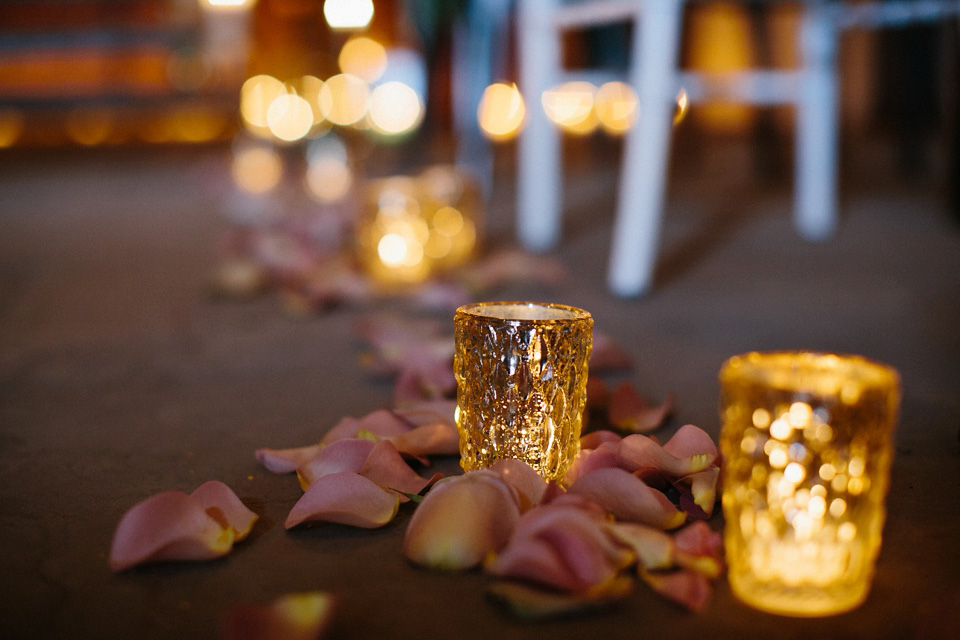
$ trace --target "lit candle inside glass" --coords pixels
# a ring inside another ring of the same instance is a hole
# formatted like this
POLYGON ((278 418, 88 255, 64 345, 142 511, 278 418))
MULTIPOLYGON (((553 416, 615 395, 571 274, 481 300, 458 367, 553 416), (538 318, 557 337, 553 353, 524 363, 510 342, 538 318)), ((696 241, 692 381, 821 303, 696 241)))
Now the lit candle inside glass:
POLYGON ((867 596, 880 543, 885 511, 884 505, 893 453, 892 434, 897 421, 900 398, 899 376, 892 368, 857 357, 804 353, 753 353, 728 359, 720 373, 722 430, 721 447, 724 458, 723 507, 726 521, 725 542, 731 587, 738 597, 761 610, 796 616, 817 616, 842 612, 858 606, 867 596))

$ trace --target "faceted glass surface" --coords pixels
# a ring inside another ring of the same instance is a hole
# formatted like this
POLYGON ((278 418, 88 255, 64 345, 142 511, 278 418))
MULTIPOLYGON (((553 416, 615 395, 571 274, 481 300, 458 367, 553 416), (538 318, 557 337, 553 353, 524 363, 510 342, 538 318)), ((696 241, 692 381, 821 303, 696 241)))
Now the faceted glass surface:
POLYGON ((461 465, 465 471, 489 467, 501 459, 514 458, 527 462, 545 479, 560 481, 578 450, 583 411, 585 406, 588 362, 592 349, 593 319, 587 311, 560 305, 507 302, 470 305, 458 309, 455 316, 456 350, 454 367, 458 385, 457 423, 460 436, 461 465))
POLYGON ((842 612, 858 606, 867 596, 880 543, 893 450, 892 436, 897 420, 900 398, 899 376, 894 369, 859 358, 807 353, 753 353, 729 359, 721 371, 721 449, 724 457, 723 500, 726 555, 732 589, 739 598, 763 611, 798 616, 816 616, 842 612))

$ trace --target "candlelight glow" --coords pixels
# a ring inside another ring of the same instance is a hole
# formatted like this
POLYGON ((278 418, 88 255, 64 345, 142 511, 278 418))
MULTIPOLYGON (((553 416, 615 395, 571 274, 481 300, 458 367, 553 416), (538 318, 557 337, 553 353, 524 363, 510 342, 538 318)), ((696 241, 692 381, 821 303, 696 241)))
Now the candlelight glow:
POLYGON ((314 114, 309 103, 303 98, 294 94, 285 94, 276 97, 267 110, 267 124, 271 133, 280 140, 290 142, 302 139, 310 130, 314 123, 314 114))
POLYGON ((251 8, 255 5, 257 0, 201 0, 202 4, 205 6, 215 10, 231 11, 252 9, 251 8))
POLYGON ((313 113, 313 126, 315 127, 324 123, 325 119, 319 105, 319 96, 324 84, 322 80, 314 76, 306 75, 300 78, 298 85, 297 93, 307 101, 313 113))
POLYGON ((593 130, 599 122, 594 111, 594 105, 597 88, 587 82, 569 82, 544 92, 541 101, 547 116, 550 120, 565 130, 577 133, 586 133, 593 130))
POLYGON ((24 127, 24 120, 23 116, 19 111, 11 109, 0 110, 0 148, 4 148, 12 146, 22 134, 24 127))
POLYGON ((408 132, 415 128, 421 122, 423 115, 423 110, 419 97, 412 88, 398 81, 393 81, 380 85, 373 90, 369 102, 369 119, 375 131, 388 135, 396 135, 408 132))
POLYGON ((522 95, 515 84, 494 83, 485 89, 478 110, 478 120, 480 128, 487 137, 495 141, 504 141, 514 138, 519 132, 524 122, 526 114, 526 109, 522 95))
POLYGON ((268 75, 258 75, 250 78, 243 83, 240 94, 240 113, 244 124, 248 130, 257 135, 264 135, 269 132, 267 117, 267 113, 274 100, 280 96, 289 93, 288 89, 280 80, 268 75))
POLYGON ((328 79, 319 92, 319 106, 324 117, 336 125, 351 125, 361 120, 367 113, 369 101, 369 89, 366 83, 358 77, 350 74, 338 74, 328 79))
POLYGON ((387 67, 387 54, 385 48, 379 43, 369 37, 361 36, 356 36, 350 38, 343 46, 338 57, 338 63, 342 72, 356 76, 368 83, 374 83, 382 76, 387 67))
POLYGON ((598 89, 595 98, 595 108, 600 124, 606 132, 615 135, 620 135, 629 130, 638 117, 639 111, 637 95, 630 86, 622 82, 607 82, 598 89))
POLYGON ((255 194, 263 194, 276 187, 282 177, 283 169, 283 163, 279 154, 272 148, 258 145, 242 148, 235 152, 231 168, 231 174, 236 185, 247 192, 255 194))
POLYGON ((326 0, 323 7, 324 16, 329 26, 333 29, 362 29, 369 25, 374 15, 374 5, 372 0, 326 0))
POLYGON ((114 126, 114 115, 108 111, 100 109, 96 110, 78 110, 69 113, 66 120, 66 131, 72 141, 87 146, 92 146, 104 143, 110 135, 114 126))

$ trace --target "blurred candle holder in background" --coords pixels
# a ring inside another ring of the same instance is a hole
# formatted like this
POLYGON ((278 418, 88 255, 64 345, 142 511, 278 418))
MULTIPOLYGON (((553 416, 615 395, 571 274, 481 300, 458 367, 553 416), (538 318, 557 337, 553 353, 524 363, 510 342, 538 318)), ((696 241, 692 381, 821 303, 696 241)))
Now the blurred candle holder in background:
POLYGON ((724 458, 723 505, 725 520, 725 545, 731 588, 741 600, 759 609, 778 614, 809 617, 845 612, 861 604, 868 594, 881 539, 893 449, 893 432, 899 415, 900 379, 895 369, 855 356, 803 353, 751 353, 729 359, 720 371, 722 428, 721 447, 724 458))
POLYGON ((371 181, 365 189, 357 232, 357 243, 360 260, 371 277, 382 286, 402 287, 421 283, 437 273, 462 265, 474 256, 482 223, 482 201, 478 187, 468 176, 451 166, 440 165, 429 168, 416 177, 397 176, 371 181))
POLYGON ((463 306, 455 313, 455 333, 456 347, 454 368, 458 385, 457 427, 460 433, 461 466, 466 471, 490 467, 499 460, 513 458, 526 462, 547 480, 560 481, 578 451, 592 341, 593 319, 587 311, 562 305, 513 302, 491 302, 463 306))

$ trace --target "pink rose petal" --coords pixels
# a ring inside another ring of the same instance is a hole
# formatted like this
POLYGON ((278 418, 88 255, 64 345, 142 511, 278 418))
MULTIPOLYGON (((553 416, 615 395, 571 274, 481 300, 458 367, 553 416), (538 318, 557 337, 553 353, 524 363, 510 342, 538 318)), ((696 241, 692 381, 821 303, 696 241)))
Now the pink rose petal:
POLYGON ((328 444, 312 459, 297 470, 301 488, 305 491, 319 478, 332 473, 347 471, 358 473, 361 469, 376 444, 369 440, 357 438, 345 438, 328 444))
POLYGON ((417 368, 404 368, 400 373, 394 388, 393 399, 395 407, 420 401, 446 398, 456 392, 456 381, 452 367, 452 362, 445 360, 425 366, 421 365, 417 368))
POLYGON ((396 447, 400 453, 419 458, 427 456, 440 455, 459 455, 459 435, 456 428, 444 423, 437 422, 416 427, 407 432, 388 438, 396 447))
POLYGON ((377 528, 389 523, 397 513, 399 502, 399 495, 383 489, 369 479, 352 472, 345 471, 326 475, 317 479, 294 506, 286 519, 285 528, 289 529, 306 522, 318 521, 336 523, 365 528, 377 528))
POLYGON ((547 482, 531 467, 525 462, 514 459, 505 459, 497 462, 493 465, 492 470, 500 474, 507 483, 514 488, 521 499, 521 510, 525 511, 541 502, 549 486, 547 482))
POLYGON ((335 605, 335 599, 331 594, 320 591, 284 595, 267 605, 240 605, 232 607, 221 618, 221 640, 318 640, 324 636, 333 616, 335 605))
POLYGON ((433 400, 419 401, 405 404, 394 412, 413 426, 422 426, 426 424, 442 423, 456 429, 455 413, 457 406, 456 400, 437 399, 433 400))
POLYGON ((664 494, 649 487, 646 483, 621 468, 602 468, 582 477, 570 487, 569 493, 582 496, 598 504, 607 510, 618 520, 641 523, 666 529, 672 529, 681 525, 685 519, 685 514, 677 510, 664 494))
POLYGON ((112 571, 120 571, 142 563, 167 560, 204 560, 223 556, 231 550, 234 539, 233 528, 222 527, 218 521, 209 515, 204 507, 197 499, 182 492, 171 491, 157 494, 139 503, 126 512, 120 521, 114 534, 109 556, 109 563, 112 571))
POLYGON ((404 538, 403 548, 405 556, 413 563, 437 569, 462 570, 476 567, 491 553, 499 551, 507 542, 520 515, 516 493, 498 473, 488 470, 480 470, 441 480, 427 494, 412 516, 404 538))
POLYGON ((629 594, 633 587, 633 580, 620 576, 602 587, 586 593, 566 593, 546 590, 528 585, 505 581, 497 581, 489 587, 487 592, 490 597, 504 605, 513 615, 526 620, 543 620, 561 616, 592 611, 608 607, 613 603, 629 594))
POLYGON ((646 400, 640 395, 632 384, 628 382, 622 382, 612 393, 609 400, 608 417, 611 423, 622 430, 634 433, 649 433, 660 427, 673 408, 674 397, 671 392, 660 406, 650 406, 646 400))
POLYGON ((584 475, 601 468, 618 467, 620 463, 617 454, 617 445, 607 441, 594 450, 582 450, 576 457, 564 477, 565 485, 571 485, 584 475))
POLYGON ((669 454, 678 458, 687 458, 699 455, 711 456, 716 461, 718 457, 718 450, 713 440, 706 432, 692 424, 683 425, 662 447, 669 454))
POLYGON ((208 514, 224 527, 229 527, 233 529, 235 542, 241 541, 248 536, 259 516, 245 506, 239 498, 226 484, 214 480, 205 483, 192 492, 191 496, 196 499, 208 514))
POLYGON ((398 435, 411 429, 411 424, 393 412, 386 410, 377 410, 359 419, 351 417, 346 417, 340 420, 322 439, 321 444, 327 444, 345 438, 356 438, 360 434, 368 433, 380 437, 388 437, 398 435))
POLYGON ((666 449, 647 436, 636 434, 625 437, 618 446, 617 453, 621 467, 642 476, 662 473, 668 476, 681 477, 702 471, 713 463, 716 458, 716 454, 703 452, 680 458, 670 454, 666 449))
POLYGON ((690 487, 694 503, 703 511, 708 519, 711 515, 717 500, 717 486, 719 479, 720 472, 718 467, 713 466, 686 478, 690 483, 690 487))
POLYGON ((701 574, 691 571, 683 570, 666 573, 652 572, 641 570, 640 574, 642 579, 658 593, 694 612, 703 612, 707 607, 712 597, 712 587, 709 580, 701 574))
MULTIPOLYGON (((358 473, 372 481, 382 488, 399 492, 403 494, 418 494, 441 478, 443 474, 436 474, 428 479, 419 476, 402 458, 394 445, 388 441, 382 441, 373 447, 358 473)), ((400 502, 406 502, 410 499, 401 495, 400 502)))
POLYGON ((596 449, 602 444, 609 442, 616 444, 620 442, 623 438, 618 434, 609 430, 599 430, 583 435, 580 439, 580 443, 581 449, 596 449))
POLYGON ((320 452, 322 445, 318 444, 305 447, 277 450, 273 449, 258 449, 255 454, 258 461, 271 472, 279 474, 290 473, 305 464, 320 452))
POLYGON ((694 571, 712 579, 718 577, 722 571, 723 565, 721 558, 722 546, 722 537, 719 533, 712 531, 706 523, 698 521, 682 529, 674 535, 674 541, 676 548, 676 560, 678 565, 694 571))

